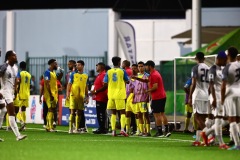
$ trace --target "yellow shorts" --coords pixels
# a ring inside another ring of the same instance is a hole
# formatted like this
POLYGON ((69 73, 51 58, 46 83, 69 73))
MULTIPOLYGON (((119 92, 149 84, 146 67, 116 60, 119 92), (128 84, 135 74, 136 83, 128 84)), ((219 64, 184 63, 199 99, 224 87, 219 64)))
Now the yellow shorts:
POLYGON ((185 104, 185 112, 187 112, 192 113, 193 111, 193 106, 192 108, 189 104, 185 104))
POLYGON ((57 103, 57 99, 55 99, 52 101, 49 100, 51 99, 45 98, 46 103, 49 109, 50 108, 56 108, 57 103))
POLYGON ((69 109, 84 110, 84 103, 83 99, 72 97, 74 96, 71 96, 69 102, 69 109))
POLYGON ((13 102, 15 107, 19 107, 20 106, 19 99, 19 95, 17 93, 15 100, 14 98, 14 102, 13 102))
POLYGON ((22 106, 29 107, 29 99, 21 99, 23 100, 19 100, 19 106, 22 107, 22 106))
POLYGON ((65 99, 65 107, 69 107, 70 105, 70 97, 69 99, 65 99))
POLYGON ((112 109, 121 110, 125 110, 125 99, 116 99, 118 100, 113 99, 109 99, 107 105, 107 109, 112 109))
POLYGON ((144 113, 148 111, 148 107, 146 102, 138 102, 140 103, 136 103, 135 106, 136 109, 134 110, 138 113, 139 112, 144 113))
POLYGON ((127 99, 126 104, 126 112, 133 112, 134 114, 133 110, 134 112, 133 106, 133 102, 132 104, 133 98, 133 93, 130 93, 130 94, 127 99))

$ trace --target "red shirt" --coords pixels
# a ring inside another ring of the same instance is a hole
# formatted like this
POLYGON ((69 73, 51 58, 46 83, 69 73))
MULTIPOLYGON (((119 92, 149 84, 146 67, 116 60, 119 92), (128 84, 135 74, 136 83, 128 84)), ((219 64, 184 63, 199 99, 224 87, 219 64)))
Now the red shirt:
POLYGON ((162 78, 159 72, 154 69, 150 74, 149 79, 151 89, 153 86, 153 84, 157 83, 158 85, 158 86, 157 90, 156 90, 152 92, 151 91, 152 100, 157 100, 161 99, 166 98, 166 95, 163 83, 162 78))
MULTIPOLYGON (((106 73, 104 70, 103 72, 99 73, 96 78, 94 82, 94 90, 98 90, 98 89, 102 88, 104 83, 103 82, 104 77, 106 73)), ((107 88, 105 91, 99 92, 96 94, 94 99, 97 101, 103 102, 107 102, 108 101, 107 90, 107 88)))
POLYGON ((132 74, 132 69, 130 67, 126 67, 125 70, 128 76, 131 76, 132 74))
MULTIPOLYGON (((40 82, 40 84, 43 90, 44 88, 44 80, 43 78, 40 82)), ((45 100, 44 95, 42 95, 43 99, 44 102, 45 100)))

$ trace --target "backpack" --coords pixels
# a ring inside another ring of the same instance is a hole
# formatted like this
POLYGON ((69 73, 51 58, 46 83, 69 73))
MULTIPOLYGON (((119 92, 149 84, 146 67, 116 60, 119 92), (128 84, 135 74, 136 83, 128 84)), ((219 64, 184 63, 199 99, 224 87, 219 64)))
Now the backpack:
POLYGON ((0 77, 3 77, 7 69, 8 65, 9 64, 5 63, 1 65, 0 66, 0 77))

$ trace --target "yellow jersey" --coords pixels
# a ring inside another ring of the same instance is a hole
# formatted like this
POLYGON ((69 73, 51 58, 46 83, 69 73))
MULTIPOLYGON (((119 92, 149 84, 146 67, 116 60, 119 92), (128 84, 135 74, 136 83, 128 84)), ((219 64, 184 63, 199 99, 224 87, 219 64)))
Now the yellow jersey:
POLYGON ((113 68, 109 70, 108 70, 104 78, 104 83, 108 83, 108 99, 126 99, 126 86, 125 82, 130 80, 129 79, 129 78, 125 70, 124 70, 120 68, 113 68))
MULTIPOLYGON (((48 80, 50 81, 49 86, 50 84, 50 89, 51 93, 55 100, 59 99, 58 98, 58 92, 57 81, 57 77, 55 72, 51 71, 49 69, 45 71, 44 76, 44 81, 48 80)), ((46 100, 50 99, 50 96, 48 91, 47 88, 46 82, 44 82, 44 97, 46 100)))
POLYGON ((29 72, 25 71, 21 71, 19 72, 18 73, 17 78, 20 79, 19 90, 19 98, 20 100, 24 99, 28 99, 30 95, 30 90, 31 78, 31 74, 29 72))
POLYGON ((71 87, 71 91, 70 95, 74 97, 74 98, 78 98, 83 99, 85 98, 85 91, 87 86, 89 82, 89 78, 88 74, 84 73, 80 73, 76 71, 77 72, 72 72, 69 79, 69 83, 73 84, 72 85, 71 87))

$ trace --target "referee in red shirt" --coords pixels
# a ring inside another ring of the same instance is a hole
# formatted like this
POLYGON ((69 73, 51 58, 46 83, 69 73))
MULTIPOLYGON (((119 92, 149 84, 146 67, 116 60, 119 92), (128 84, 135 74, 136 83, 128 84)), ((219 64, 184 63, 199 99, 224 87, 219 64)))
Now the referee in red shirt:
POLYGON ((166 118, 164 111, 165 113, 166 94, 165 91, 162 78, 160 74, 155 68, 155 63, 152 61, 150 60, 146 62, 145 67, 148 72, 149 70, 150 75, 149 76, 149 89, 145 92, 151 93, 151 97, 152 101, 151 106, 157 128, 157 133, 153 136, 158 137, 168 137, 172 134, 169 131, 168 123, 167 116, 166 118), (162 129, 162 123, 164 124, 165 128, 165 135, 163 134, 162 129))
POLYGON ((94 134, 105 134, 107 133, 105 125, 106 119, 106 111, 108 98, 107 93, 107 89, 106 89, 103 91, 102 92, 103 88, 104 85, 103 80, 106 73, 105 70, 105 64, 101 62, 99 62, 96 66, 96 70, 99 74, 97 76, 94 82, 94 88, 91 92, 94 98, 92 99, 96 100, 96 106, 97 116, 99 127, 96 131, 93 131, 94 134))

